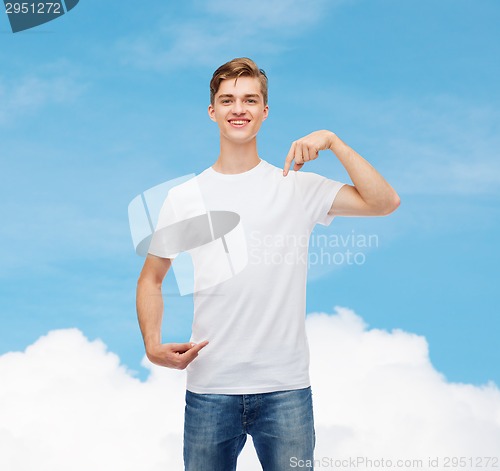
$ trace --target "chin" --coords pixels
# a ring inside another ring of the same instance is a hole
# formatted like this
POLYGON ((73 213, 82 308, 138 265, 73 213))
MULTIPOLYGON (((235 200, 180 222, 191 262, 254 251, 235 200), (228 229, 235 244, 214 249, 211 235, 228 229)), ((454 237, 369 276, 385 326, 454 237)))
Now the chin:
POLYGON ((220 137, 224 137, 224 139, 230 142, 238 144, 245 144, 253 141, 257 136, 257 134, 247 135, 241 136, 243 135, 236 135, 232 133, 227 133, 229 134, 224 134, 220 137))

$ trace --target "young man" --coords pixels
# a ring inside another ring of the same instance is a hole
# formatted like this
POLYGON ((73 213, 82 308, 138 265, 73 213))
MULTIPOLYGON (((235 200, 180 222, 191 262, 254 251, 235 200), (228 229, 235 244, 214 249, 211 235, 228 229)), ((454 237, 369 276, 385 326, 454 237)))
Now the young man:
MULTIPOLYGON (((137 299, 138 316, 148 358, 155 364, 180 369, 188 367, 184 435, 184 461, 186 471, 230 471, 236 469, 236 461, 249 433, 252 439, 264 471, 279 471, 296 468, 297 460, 312 461, 315 441, 311 392, 308 372, 309 360, 305 326, 305 300, 307 265, 307 241, 315 224, 329 225, 334 216, 370 216, 387 215, 399 206, 399 196, 372 166, 332 132, 324 130, 314 132, 292 143, 281 170, 260 158, 257 151, 257 134, 268 113, 266 75, 248 58, 237 58, 223 65, 215 72, 210 84, 211 100, 208 109, 209 117, 218 124, 220 135, 220 153, 215 163, 193 179, 207 211, 226 211, 238 215, 245 244, 236 244, 238 250, 243 249, 243 268, 224 277, 216 283, 199 284, 194 293, 194 317, 191 342, 180 344, 162 343, 160 330, 163 311, 161 291, 162 282, 176 255, 161 245, 169 245, 171 237, 154 238, 138 282, 137 299), (330 150, 338 158, 349 174, 354 185, 343 184, 310 172, 299 171, 306 162, 316 159, 321 150, 330 150)), ((188 231, 189 225, 173 225, 201 213, 189 211, 192 205, 184 190, 170 191, 161 213, 158 228, 175 227, 188 231)), ((214 250, 205 251, 201 262, 199 252, 192 254, 197 260, 195 269, 207 280, 217 262, 214 250)), ((234 252, 235 245, 228 236, 224 242, 216 241, 228 255, 234 252)))

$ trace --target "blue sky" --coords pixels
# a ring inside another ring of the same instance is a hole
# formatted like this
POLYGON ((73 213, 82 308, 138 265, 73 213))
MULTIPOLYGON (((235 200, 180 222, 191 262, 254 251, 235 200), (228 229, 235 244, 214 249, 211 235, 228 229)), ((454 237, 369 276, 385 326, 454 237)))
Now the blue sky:
MULTIPOLYGON (((127 221, 127 205, 139 192, 176 177, 201 171, 214 162, 218 152, 217 127, 207 118, 208 82, 215 67, 236 56, 250 56, 266 71, 270 81, 270 115, 261 132, 259 146, 261 158, 281 167, 291 141, 321 127, 332 130, 364 156, 393 184, 403 200, 397 212, 386 218, 337 218, 328 229, 317 230, 326 234, 377 234, 379 245, 366 250, 363 265, 331 265, 312 268, 308 286, 308 312, 332 312, 335 305, 351 308, 373 328, 406 330, 427 337, 432 363, 451 381, 481 384, 493 379, 499 385, 498 308, 500 141, 500 62, 498 58, 500 5, 492 0, 389 1, 379 0, 232 2, 226 0, 146 3, 85 0, 62 18, 26 32, 12 34, 6 16, 0 17, 0 180, 2 229, 0 233, 0 353, 24 349, 52 329, 78 327, 90 338, 100 338, 131 368, 145 375, 140 365, 143 349, 135 313, 135 283, 143 261, 134 254, 127 221)), ((189 337, 192 299, 178 296, 172 274, 167 275, 165 337, 176 341, 189 337)), ((347 182, 348 176, 332 154, 324 153, 304 169, 347 182)))

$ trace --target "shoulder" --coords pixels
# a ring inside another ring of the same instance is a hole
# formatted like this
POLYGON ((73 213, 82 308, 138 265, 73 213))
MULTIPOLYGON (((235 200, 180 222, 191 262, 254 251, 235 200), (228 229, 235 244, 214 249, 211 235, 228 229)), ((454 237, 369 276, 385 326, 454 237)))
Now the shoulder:
POLYGON ((168 193, 168 197, 178 198, 182 198, 188 196, 197 190, 199 186, 201 180, 201 176, 204 172, 198 175, 192 174, 181 177, 182 181, 180 178, 178 183, 171 187, 168 193))
POLYGON ((180 182, 169 189, 163 204, 162 213, 168 214, 176 220, 180 220, 191 217, 196 216, 205 212, 205 205, 203 195, 201 189, 201 184, 200 175, 191 174, 184 176, 180 182))
POLYGON ((285 185, 289 185, 294 183, 296 179, 295 172, 290 172, 285 178, 283 175, 283 168, 278 167, 273 164, 266 161, 262 162, 263 167, 262 176, 269 178, 279 184, 285 185))

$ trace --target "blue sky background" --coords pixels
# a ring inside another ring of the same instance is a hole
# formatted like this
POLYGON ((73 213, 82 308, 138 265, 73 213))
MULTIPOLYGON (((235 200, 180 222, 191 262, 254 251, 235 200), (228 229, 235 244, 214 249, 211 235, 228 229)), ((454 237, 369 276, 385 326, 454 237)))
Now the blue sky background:
MULTIPOLYGON (((498 334, 500 330, 498 283, 500 211, 500 118, 500 4, 494 0, 464 0, 414 1, 378 0, 239 2, 226 1, 138 2, 84 0, 64 17, 32 30, 13 35, 6 16, 0 16, 0 303, 0 353, 24 349, 49 330, 78 326, 89 338, 100 338, 142 377, 143 348, 135 313, 135 285, 143 260, 134 254, 127 221, 127 205, 139 192, 176 177, 203 170, 214 162, 218 153, 218 128, 207 118, 208 82, 215 67, 236 56, 250 56, 266 71, 270 81, 270 114, 258 139, 261 158, 281 167, 292 140, 320 128, 331 129, 364 156, 395 186, 403 201, 398 211, 387 218, 339 218, 318 234, 376 234, 380 243, 367 251, 364 265, 312 267, 308 288, 308 311, 332 312, 334 305, 350 307, 372 327, 405 330, 427 337, 432 362, 449 380, 482 384, 490 380, 500 384, 498 334)), ((178 296, 171 272, 166 285, 165 338, 184 341, 189 335, 192 299, 178 296)), ((350 180, 332 154, 323 153, 305 169, 342 181, 350 180)))

